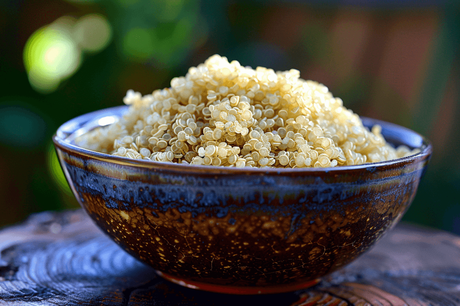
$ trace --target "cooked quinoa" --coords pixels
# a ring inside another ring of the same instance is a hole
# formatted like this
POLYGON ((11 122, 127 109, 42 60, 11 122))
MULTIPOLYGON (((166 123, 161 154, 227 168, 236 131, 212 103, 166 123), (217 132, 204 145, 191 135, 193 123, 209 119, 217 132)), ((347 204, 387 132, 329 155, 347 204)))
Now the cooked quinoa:
POLYGON ((185 77, 178 77, 171 80, 171 87, 155 91, 151 94, 143 95, 130 89, 122 101, 130 107, 119 121, 106 127, 94 130, 77 139, 77 144, 85 148, 122 157, 164 162, 234 167, 287 167, 291 168, 314 167, 330 167, 360 164, 394 159, 417 153, 404 146, 394 148, 387 144, 378 125, 374 126, 371 131, 363 125, 358 115, 345 108, 341 99, 334 97, 325 86, 316 82, 302 79, 298 70, 276 72, 272 69, 243 67, 236 61, 229 62, 225 57, 214 55, 198 66, 190 68, 185 77))

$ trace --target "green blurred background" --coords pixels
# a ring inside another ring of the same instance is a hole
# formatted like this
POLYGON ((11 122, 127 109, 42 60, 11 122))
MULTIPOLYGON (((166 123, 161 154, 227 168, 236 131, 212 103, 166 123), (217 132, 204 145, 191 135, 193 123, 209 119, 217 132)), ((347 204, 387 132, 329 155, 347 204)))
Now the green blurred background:
POLYGON ((68 188, 56 159, 51 137, 59 125, 76 116, 92 111, 122 104, 122 99, 129 88, 147 94, 158 88, 168 87, 170 78, 186 74, 189 66, 195 66, 216 52, 245 65, 270 67, 277 70, 300 69, 302 78, 316 80, 323 83, 350 108, 360 115, 381 119, 409 127, 428 137, 434 145, 434 155, 411 208, 404 218, 408 221, 439 228, 460 234, 460 206, 458 192, 460 188, 459 135, 459 76, 460 10, 457 3, 437 1, 358 0, 338 1, 281 1, 115 0, 0 0, 0 208, 0 226, 18 222, 31 213, 46 210, 60 210, 78 206, 68 188))

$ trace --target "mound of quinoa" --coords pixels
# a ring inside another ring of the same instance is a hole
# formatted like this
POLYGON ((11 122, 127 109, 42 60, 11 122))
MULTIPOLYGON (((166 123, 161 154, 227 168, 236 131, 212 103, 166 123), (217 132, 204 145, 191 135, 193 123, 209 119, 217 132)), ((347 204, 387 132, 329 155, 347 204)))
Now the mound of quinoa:
POLYGON ((279 167, 283 168, 330 167, 360 164, 394 159, 417 153, 404 146, 394 148, 387 143, 382 135, 380 126, 374 126, 371 131, 363 125, 359 116, 344 107, 341 99, 334 97, 325 86, 316 82, 302 79, 298 70, 278 71, 261 67, 254 69, 242 66, 236 61, 229 62, 225 57, 214 55, 196 67, 192 67, 184 77, 177 77, 171 80, 171 87, 155 91, 151 94, 143 95, 130 89, 122 101, 130 107, 119 121, 111 125, 91 131, 77 139, 77 144, 88 149, 129 158, 165 162, 233 167, 279 167))

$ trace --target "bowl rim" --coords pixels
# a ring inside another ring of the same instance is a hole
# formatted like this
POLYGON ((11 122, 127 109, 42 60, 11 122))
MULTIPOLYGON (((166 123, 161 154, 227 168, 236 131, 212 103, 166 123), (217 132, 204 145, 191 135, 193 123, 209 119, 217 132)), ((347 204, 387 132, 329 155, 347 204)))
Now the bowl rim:
POLYGON ((210 166, 183 164, 168 162, 151 161, 140 159, 132 159, 108 154, 87 149, 77 146, 66 139, 72 134, 64 131, 64 127, 76 127, 77 122, 104 116, 107 117, 111 112, 114 117, 115 113, 128 108, 128 106, 122 105, 103 109, 81 115, 67 121, 60 126, 52 138, 54 144, 56 148, 93 159, 114 164, 144 168, 154 170, 160 170, 184 172, 216 174, 228 173, 229 174, 246 174, 250 173, 259 174, 306 174, 311 175, 316 173, 320 174, 329 173, 341 173, 353 170, 362 170, 374 172, 380 168, 395 167, 421 160, 429 160, 432 153, 432 145, 430 141, 420 134, 408 128, 392 123, 381 120, 365 117, 360 117, 362 121, 369 122, 380 125, 382 129, 389 128, 395 129, 404 133, 410 133, 414 136, 418 137, 422 140, 422 144, 419 148, 421 151, 413 155, 391 160, 357 165, 352 165, 322 168, 268 168, 246 167, 241 168, 218 166, 210 166))

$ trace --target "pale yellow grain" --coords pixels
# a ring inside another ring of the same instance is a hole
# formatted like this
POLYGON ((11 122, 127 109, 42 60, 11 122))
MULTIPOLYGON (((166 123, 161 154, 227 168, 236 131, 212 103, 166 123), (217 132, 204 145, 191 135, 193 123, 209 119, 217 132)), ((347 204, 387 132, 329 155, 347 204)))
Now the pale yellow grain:
POLYGON ((343 107, 342 99, 333 97, 326 87, 316 82, 300 79, 300 72, 294 69, 280 72, 261 67, 254 69, 242 66, 236 61, 229 63, 226 58, 215 55, 199 66, 190 68, 186 76, 171 79, 171 88, 159 89, 145 96, 130 90, 123 100, 130 108, 119 122, 101 129, 97 129, 78 138, 77 142, 86 148, 129 158, 142 159, 198 165, 249 167, 331 167, 380 161, 414 154, 418 151, 403 147, 394 149, 387 144, 381 133, 381 127, 377 125, 368 130, 357 115, 343 107))

